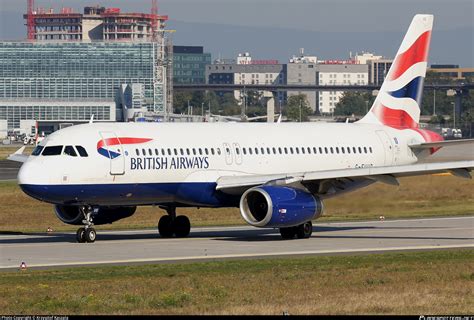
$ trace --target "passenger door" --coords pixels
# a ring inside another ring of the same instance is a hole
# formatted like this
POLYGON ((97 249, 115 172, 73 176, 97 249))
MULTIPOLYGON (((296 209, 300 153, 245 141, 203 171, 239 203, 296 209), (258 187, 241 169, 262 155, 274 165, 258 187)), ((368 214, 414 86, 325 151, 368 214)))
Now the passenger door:
POLYGON ((123 148, 117 136, 114 132, 107 131, 105 132, 100 132, 100 134, 104 143, 104 147, 107 151, 109 156, 110 162, 110 175, 123 175, 125 172, 125 156, 123 148))

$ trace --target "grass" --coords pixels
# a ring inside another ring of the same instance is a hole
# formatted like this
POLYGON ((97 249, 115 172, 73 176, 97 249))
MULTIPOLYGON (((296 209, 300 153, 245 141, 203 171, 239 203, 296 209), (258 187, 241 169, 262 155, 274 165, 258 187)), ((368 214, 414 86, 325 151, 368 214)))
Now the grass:
MULTIPOLYGON (((378 219, 382 214, 386 219, 460 215, 474 215, 474 181, 450 176, 424 176, 400 179, 401 185, 397 187, 390 186, 379 183, 343 196, 325 201, 325 213, 318 221, 322 222, 348 220, 378 219)), ((52 205, 40 202, 25 195, 14 182, 0 183, 0 204, 2 211, 0 218, 0 231, 33 232, 44 231, 50 226, 55 230, 75 230, 77 227, 64 224, 55 217, 52 205)), ((238 225, 244 223, 237 208, 205 209, 186 208, 180 209, 177 213, 187 215, 191 220, 193 226, 216 225, 238 225)), ((134 216, 99 228, 105 229, 154 228, 164 211, 153 207, 140 207, 134 216)))
POLYGON ((334 314, 474 314, 474 250, 451 250, 422 252, 377 254, 348 256, 317 256, 311 257, 173 264, 130 266, 109 266, 50 270, 46 271, 34 270, 2 273, 0 279, 0 310, 6 314, 242 314, 334 314))
MULTIPOLYGON (((0 147, 0 160, 4 160, 11 154, 12 154, 24 145, 16 145, 14 146, 4 146, 0 147)), ((26 154, 30 155, 34 147, 32 146, 26 146, 26 147, 23 153, 26 154)))

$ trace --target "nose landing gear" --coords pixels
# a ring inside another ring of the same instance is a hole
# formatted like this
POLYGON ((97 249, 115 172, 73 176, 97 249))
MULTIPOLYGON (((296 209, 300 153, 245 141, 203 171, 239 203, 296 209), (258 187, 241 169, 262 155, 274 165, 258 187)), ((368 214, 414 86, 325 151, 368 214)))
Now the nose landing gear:
POLYGON ((190 222, 188 217, 183 215, 179 216, 176 216, 176 207, 167 207, 163 209, 165 209, 168 215, 162 216, 159 221, 158 226, 158 230, 161 237, 165 238, 169 238, 175 236, 178 238, 183 238, 188 236, 190 232, 191 226, 190 222))
POLYGON ((85 226, 78 229, 76 233, 76 239, 78 243, 91 243, 95 242, 96 238, 96 232, 94 228, 93 227, 93 221, 92 216, 93 212, 94 212, 92 207, 88 206, 84 206, 80 208, 80 209, 84 216, 84 220, 81 222, 85 224, 85 226))

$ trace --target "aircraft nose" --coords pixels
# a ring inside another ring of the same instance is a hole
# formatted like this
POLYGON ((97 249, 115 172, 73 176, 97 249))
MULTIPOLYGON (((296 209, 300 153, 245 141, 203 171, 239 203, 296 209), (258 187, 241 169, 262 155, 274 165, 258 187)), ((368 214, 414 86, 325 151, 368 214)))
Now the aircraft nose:
POLYGON ((33 161, 27 161, 22 165, 20 169, 17 177, 18 183, 23 192, 32 197, 40 200, 44 200, 48 190, 45 189, 45 184, 44 176, 45 170, 38 164, 33 161))

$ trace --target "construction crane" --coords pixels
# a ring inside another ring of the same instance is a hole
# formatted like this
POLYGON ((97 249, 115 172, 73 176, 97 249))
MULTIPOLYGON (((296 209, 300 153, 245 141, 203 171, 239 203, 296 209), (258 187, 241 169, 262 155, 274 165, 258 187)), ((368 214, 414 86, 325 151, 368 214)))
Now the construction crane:
POLYGON ((35 36, 35 22, 33 14, 34 8, 34 0, 27 0, 27 39, 30 40, 34 40, 35 36))

